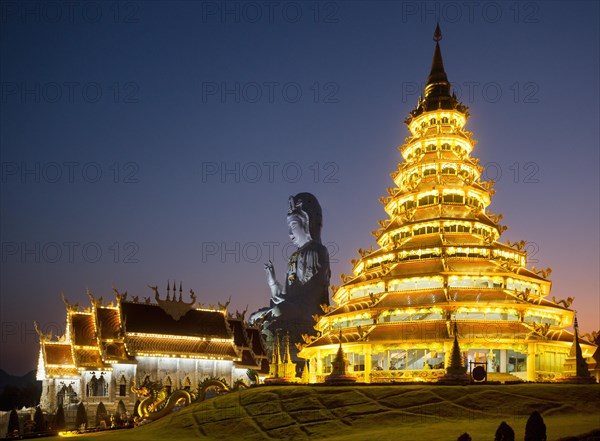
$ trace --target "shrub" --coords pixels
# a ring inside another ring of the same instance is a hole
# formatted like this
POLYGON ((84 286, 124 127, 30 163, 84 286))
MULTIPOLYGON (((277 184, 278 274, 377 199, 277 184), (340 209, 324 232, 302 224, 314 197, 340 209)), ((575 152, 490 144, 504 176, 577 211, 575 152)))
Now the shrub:
POLYGON ((77 408, 76 419, 76 428, 78 429, 83 426, 87 429, 88 421, 87 416, 87 412, 83 403, 84 402, 80 402, 77 408))

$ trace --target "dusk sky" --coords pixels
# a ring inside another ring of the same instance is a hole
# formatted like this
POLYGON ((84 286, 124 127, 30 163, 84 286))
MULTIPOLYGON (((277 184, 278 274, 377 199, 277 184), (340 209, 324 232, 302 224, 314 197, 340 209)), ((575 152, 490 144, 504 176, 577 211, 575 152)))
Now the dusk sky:
POLYGON ((497 181, 490 211, 504 214, 502 242, 526 240, 532 267, 553 269, 551 298, 573 297, 582 333, 600 329, 599 128, 599 3, 590 1, 508 2, 414 2, 410 1, 192 2, 24 2, 2 1, 0 14, 1 268, 0 280, 1 368, 20 375, 36 367, 39 348, 33 322, 62 335, 66 311, 60 292, 72 303, 89 306, 86 290, 113 301, 112 287, 141 298, 153 295, 147 285, 157 285, 164 296, 168 281, 182 281, 185 294, 192 288, 203 304, 223 303, 231 296, 230 310, 253 310, 268 304, 269 295, 263 263, 272 258, 280 281, 291 249, 285 219, 288 196, 305 191, 315 193, 324 210, 323 242, 329 247, 332 263, 332 285, 340 285, 340 273, 349 273, 358 248, 376 245, 371 232, 386 215, 379 200, 393 184, 390 175, 402 159, 397 149, 409 133, 403 122, 416 103, 430 69, 434 46, 432 35, 438 19, 443 33, 441 45, 446 72, 457 94, 472 112, 467 127, 478 142, 472 154, 487 168, 483 176, 497 181))

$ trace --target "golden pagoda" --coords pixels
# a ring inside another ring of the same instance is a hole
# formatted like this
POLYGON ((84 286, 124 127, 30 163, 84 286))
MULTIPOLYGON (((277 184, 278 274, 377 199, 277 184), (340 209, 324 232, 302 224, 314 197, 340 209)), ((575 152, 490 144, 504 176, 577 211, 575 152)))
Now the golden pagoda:
MULTIPOLYGON (((527 269, 526 241, 501 243, 500 236, 508 228, 499 224, 503 216, 489 213, 494 181, 481 181, 483 168, 471 154, 476 142, 465 128, 470 111, 453 93, 444 68, 440 46, 441 33, 438 25, 434 34, 435 48, 431 69, 422 98, 406 120, 410 135, 399 149, 404 159, 392 175, 395 184, 381 200, 389 218, 379 222, 380 228, 374 231, 378 249, 358 250, 359 258, 353 261, 352 275, 342 275, 343 286, 333 288, 335 306, 324 307, 324 315, 316 318, 317 336, 305 336, 299 356, 310 360, 310 382, 322 382, 330 372, 339 346, 343 341, 352 373, 365 382, 436 381, 445 376, 457 331, 464 365, 468 372, 475 363, 485 366, 490 380, 550 381, 560 377, 573 340, 573 334, 564 328, 573 324, 574 311, 569 308, 572 298, 566 300, 548 299, 551 287, 550 270, 527 269)), ((596 346, 581 339, 583 357, 591 357, 596 346)))
POLYGON ((286 334, 284 340, 284 356, 282 362, 279 336, 276 332, 271 354, 271 362, 269 365, 269 375, 265 380, 266 384, 294 383, 301 381, 296 376, 296 364, 292 362, 291 358, 289 345, 290 343, 289 334, 286 334))

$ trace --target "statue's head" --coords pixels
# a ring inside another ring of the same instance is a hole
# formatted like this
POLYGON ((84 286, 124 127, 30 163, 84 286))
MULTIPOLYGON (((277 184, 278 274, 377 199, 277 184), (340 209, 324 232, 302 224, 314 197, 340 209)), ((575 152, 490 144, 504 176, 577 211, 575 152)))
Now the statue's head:
POLYGON ((309 230, 309 218, 306 212, 300 209, 298 209, 287 215, 288 231, 291 241, 298 247, 300 247, 312 239, 309 230))
POLYGON ((321 206, 315 196, 309 193, 300 193, 295 196, 290 196, 289 200, 288 219, 288 225, 290 228, 290 237, 291 235, 292 222, 303 228, 297 230, 300 235, 304 233, 308 236, 308 240, 313 240, 319 243, 321 242, 322 214, 321 206))

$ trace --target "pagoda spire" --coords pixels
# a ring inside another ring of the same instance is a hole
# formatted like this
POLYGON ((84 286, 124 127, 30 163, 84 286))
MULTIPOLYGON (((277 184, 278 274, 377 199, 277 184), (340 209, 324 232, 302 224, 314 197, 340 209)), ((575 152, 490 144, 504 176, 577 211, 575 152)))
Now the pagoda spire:
POLYGON ((578 330, 578 323, 576 315, 574 321, 574 335, 573 344, 569 356, 571 357, 575 357, 576 366, 575 373, 576 377, 580 377, 585 378, 589 377, 590 375, 586 361, 583 356, 581 347, 579 343, 578 330))
POLYGON ((451 353, 449 366, 447 368, 447 374, 452 375, 458 375, 465 374, 466 369, 463 365, 461 352, 458 340, 458 328, 455 320, 453 328, 454 339, 451 353))
POLYGON ((440 27, 438 22, 435 30, 433 39, 436 43, 430 73, 427 79, 425 90, 425 100, 432 104, 439 100, 441 98, 450 98, 450 85, 444 67, 439 41, 442 39, 442 35, 440 27))
POLYGON ((287 332, 285 337, 284 344, 285 344, 284 353, 283 363, 285 364, 291 362, 290 348, 289 343, 289 332, 287 332))

